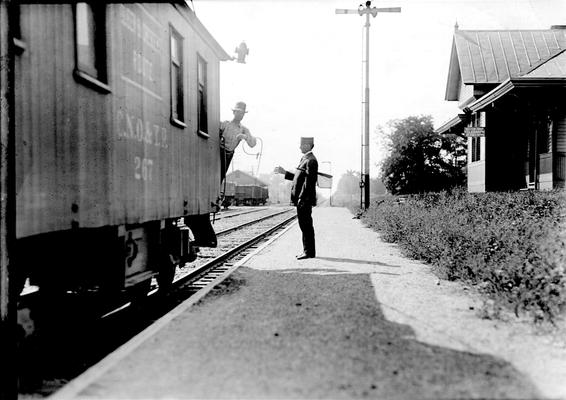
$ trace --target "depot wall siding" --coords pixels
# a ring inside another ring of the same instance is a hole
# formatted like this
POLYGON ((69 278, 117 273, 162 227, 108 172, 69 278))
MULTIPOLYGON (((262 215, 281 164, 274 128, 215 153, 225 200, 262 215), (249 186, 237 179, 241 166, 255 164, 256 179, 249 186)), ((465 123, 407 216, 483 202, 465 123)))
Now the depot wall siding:
POLYGON ((539 189, 542 190, 552 190, 553 188, 553 180, 552 173, 546 173, 544 174, 540 174, 539 177, 539 189))
POLYGON ((566 114, 565 114, 558 117, 555 122, 555 129, 554 133, 556 137, 556 152, 566 152, 566 114))
POLYGON ((459 104, 462 104, 466 102, 473 97, 474 91, 474 86, 472 85, 467 85, 461 82, 458 99, 459 104))
POLYGON ((485 161, 480 161, 468 164, 468 192, 485 192, 485 161))

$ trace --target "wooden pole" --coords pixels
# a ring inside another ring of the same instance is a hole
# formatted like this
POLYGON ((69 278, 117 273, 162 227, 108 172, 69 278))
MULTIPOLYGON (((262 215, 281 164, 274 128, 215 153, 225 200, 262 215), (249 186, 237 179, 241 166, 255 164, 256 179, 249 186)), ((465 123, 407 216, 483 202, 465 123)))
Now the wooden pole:
POLYGON ((366 12, 366 22, 365 26, 366 32, 365 61, 365 94, 364 129, 364 139, 363 143, 364 149, 364 168, 363 177, 364 199, 364 208, 368 210, 370 201, 370 175, 369 171, 370 165, 369 142, 370 120, 370 110, 369 108, 370 98, 369 75, 370 71, 369 63, 370 49, 370 12, 366 12))
POLYGON ((0 0, 0 348, 2 371, 0 375, 0 399, 18 399, 18 385, 16 349, 17 344, 16 339, 16 296, 10 284, 10 270, 11 252, 15 239, 15 167, 14 98, 14 55, 9 13, 10 7, 10 0, 0 0))

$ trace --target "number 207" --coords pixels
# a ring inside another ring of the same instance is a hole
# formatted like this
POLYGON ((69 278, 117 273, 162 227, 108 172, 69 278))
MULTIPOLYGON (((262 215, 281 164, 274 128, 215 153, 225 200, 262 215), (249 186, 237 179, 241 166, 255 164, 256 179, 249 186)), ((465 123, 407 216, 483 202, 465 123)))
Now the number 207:
POLYGON ((136 156, 134 160, 135 164, 135 172, 134 170, 135 179, 139 180, 150 181, 152 180, 152 176, 153 160, 151 159, 143 158, 136 156))

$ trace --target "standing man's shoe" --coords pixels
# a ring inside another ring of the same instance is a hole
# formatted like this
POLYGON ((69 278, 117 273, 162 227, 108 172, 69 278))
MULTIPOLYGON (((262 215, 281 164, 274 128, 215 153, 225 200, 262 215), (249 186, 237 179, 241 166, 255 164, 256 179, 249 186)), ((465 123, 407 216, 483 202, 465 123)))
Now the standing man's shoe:
POLYGON ((312 255, 308 255, 304 253, 303 254, 299 254, 301 255, 296 256, 297 260, 307 259, 309 258, 313 258, 316 256, 312 255))

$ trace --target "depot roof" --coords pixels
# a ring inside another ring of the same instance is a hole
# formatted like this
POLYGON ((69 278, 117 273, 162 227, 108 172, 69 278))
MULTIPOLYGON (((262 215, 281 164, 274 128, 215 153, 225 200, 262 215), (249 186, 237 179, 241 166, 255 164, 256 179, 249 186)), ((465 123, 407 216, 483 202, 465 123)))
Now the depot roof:
POLYGON ((506 80, 525 75, 541 64, 561 53, 566 49, 566 29, 563 25, 543 30, 460 30, 456 27, 454 34, 445 100, 457 100, 458 92, 461 84, 498 84, 506 80))

